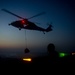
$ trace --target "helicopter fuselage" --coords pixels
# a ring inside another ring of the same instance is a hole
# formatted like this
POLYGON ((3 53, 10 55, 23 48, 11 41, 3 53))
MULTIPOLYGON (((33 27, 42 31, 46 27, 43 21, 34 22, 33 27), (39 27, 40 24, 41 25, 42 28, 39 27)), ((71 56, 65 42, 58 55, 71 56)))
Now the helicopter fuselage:
POLYGON ((11 25, 15 27, 19 28, 19 30, 23 29, 36 30, 42 31, 46 31, 46 29, 40 27, 34 24, 33 22, 27 21, 27 23, 23 22, 20 20, 19 21, 15 21, 8 25, 11 25))
POLYGON ((45 12, 40 13, 31 17, 27 19, 28 18, 24 18, 20 16, 13 13, 6 9, 2 9, 2 11, 6 12, 21 19, 23 20, 21 20, 15 21, 9 24, 10 25, 14 26, 15 27, 19 28, 19 30, 24 29, 32 30, 36 30, 46 32, 52 31, 52 25, 50 23, 49 27, 48 27, 45 29, 38 26, 34 23, 27 20, 33 18, 40 15, 45 14, 45 12))

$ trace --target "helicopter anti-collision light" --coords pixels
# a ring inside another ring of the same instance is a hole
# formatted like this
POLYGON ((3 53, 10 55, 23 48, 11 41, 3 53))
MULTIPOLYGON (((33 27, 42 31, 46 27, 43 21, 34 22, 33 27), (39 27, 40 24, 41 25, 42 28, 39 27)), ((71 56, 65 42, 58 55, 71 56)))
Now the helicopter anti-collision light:
POLYGON ((21 24, 25 24, 25 21, 24 20, 20 21, 23 23, 21 24))

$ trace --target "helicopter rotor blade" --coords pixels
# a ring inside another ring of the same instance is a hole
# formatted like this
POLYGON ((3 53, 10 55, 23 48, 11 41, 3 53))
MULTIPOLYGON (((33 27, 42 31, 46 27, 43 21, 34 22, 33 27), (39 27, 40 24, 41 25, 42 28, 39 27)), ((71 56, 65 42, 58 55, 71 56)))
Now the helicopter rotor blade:
POLYGON ((52 24, 54 23, 50 22, 52 23, 47 23, 47 25, 53 27, 52 24))
MULTIPOLYGON (((4 11, 8 13, 17 17, 21 19, 26 19, 13 13, 6 9, 2 9, 2 11, 4 11)), ((42 15, 46 13, 44 12, 42 12, 29 18, 27 19, 29 19, 42 15)))
POLYGON ((27 19, 30 19, 41 15, 45 14, 45 12, 41 12, 43 13, 40 13, 29 18, 27 19))
POLYGON ((2 9, 2 11, 4 11, 13 15, 21 19, 26 19, 24 18, 19 16, 5 9, 2 9))
POLYGON ((33 23, 40 24, 42 23, 35 22, 33 23))

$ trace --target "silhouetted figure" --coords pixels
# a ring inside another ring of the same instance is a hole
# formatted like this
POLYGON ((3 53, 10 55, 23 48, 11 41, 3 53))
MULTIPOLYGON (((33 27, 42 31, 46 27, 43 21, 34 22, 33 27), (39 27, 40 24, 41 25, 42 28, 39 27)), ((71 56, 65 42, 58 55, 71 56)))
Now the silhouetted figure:
POLYGON ((30 52, 28 48, 26 48, 25 51, 25 53, 29 53, 30 52))
POLYGON ((55 48, 54 44, 50 43, 51 44, 48 44, 47 48, 49 55, 50 60, 53 61, 57 60, 59 56, 58 57, 58 53, 55 49, 55 48))

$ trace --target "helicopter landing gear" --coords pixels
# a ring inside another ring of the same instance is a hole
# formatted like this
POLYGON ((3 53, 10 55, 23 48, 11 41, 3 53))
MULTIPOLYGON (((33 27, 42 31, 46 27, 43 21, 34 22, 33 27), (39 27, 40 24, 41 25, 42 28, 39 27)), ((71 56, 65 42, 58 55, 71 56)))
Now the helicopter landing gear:
POLYGON ((46 33, 44 32, 43 32, 44 34, 46 33))
POLYGON ((21 30, 21 28, 18 29, 21 30))
POLYGON ((9 26, 11 25, 10 23, 9 26))

